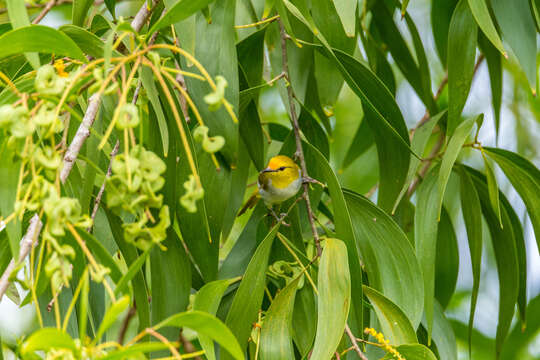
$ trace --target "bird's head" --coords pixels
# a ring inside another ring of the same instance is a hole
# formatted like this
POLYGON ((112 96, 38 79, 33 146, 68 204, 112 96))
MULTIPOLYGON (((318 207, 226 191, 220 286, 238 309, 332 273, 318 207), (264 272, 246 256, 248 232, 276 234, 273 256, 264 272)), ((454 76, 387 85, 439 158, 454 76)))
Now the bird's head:
POLYGON ((291 183, 299 178, 300 174, 298 165, 290 158, 284 155, 279 155, 271 158, 266 168, 261 171, 259 177, 259 183, 263 185, 268 183, 270 179, 272 186, 279 188, 285 188, 291 184, 291 183))

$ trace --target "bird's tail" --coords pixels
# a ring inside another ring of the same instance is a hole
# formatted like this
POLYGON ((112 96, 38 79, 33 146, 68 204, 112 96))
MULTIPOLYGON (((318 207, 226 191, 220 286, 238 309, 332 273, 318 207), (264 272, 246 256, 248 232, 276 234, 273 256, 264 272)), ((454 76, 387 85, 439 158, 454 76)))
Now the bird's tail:
POLYGON ((254 192, 246 202, 243 206, 239 212, 237 216, 241 216, 243 214, 249 209, 253 208, 256 205, 260 198, 260 196, 258 192, 258 190, 257 188, 254 192))

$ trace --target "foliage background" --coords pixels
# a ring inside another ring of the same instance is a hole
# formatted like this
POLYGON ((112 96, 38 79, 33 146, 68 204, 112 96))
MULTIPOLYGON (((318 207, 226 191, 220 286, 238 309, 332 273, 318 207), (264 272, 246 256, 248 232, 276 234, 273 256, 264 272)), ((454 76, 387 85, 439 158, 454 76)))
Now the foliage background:
MULTIPOLYGON (((481 65, 474 79, 464 112, 464 116, 485 113, 485 119, 478 139, 485 146, 495 146, 517 152, 530 160, 538 167, 540 163, 540 100, 531 95, 522 72, 512 55, 508 61, 504 61, 503 89, 500 130, 497 138, 495 129, 488 70, 485 63, 481 65)), ((345 84, 340 94, 330 119, 334 130, 330 142, 331 163, 343 187, 366 195, 378 181, 377 155, 373 147, 357 159, 344 171, 341 166, 358 125, 362 111, 360 101, 345 84)), ((449 319, 453 319, 459 346, 459 358, 467 358, 466 326, 469 313, 470 290, 472 286, 471 266, 464 223, 461 217, 459 199, 452 195, 445 198, 445 205, 449 212, 455 228, 459 245, 459 276, 456 289, 446 313, 449 319)), ((474 359, 489 358, 493 355, 493 348, 485 345, 493 341, 496 333, 498 301, 498 281, 493 253, 488 236, 484 240, 484 258, 482 264, 482 276, 475 328, 479 331, 474 359)), ((528 276, 528 300, 535 299, 540 295, 540 259, 534 233, 523 202, 501 171, 497 167, 496 171, 499 187, 506 195, 522 221, 527 250, 528 276)), ((425 48, 431 72, 432 88, 436 88, 444 76, 444 70, 437 55, 430 24, 430 11, 431 1, 419 0, 409 3, 408 11, 417 26, 425 48)), ((32 331, 37 326, 31 305, 20 309, 5 297, 0 304, 0 335, 4 341, 11 342, 32 331)), ((410 129, 424 115, 425 107, 394 65, 397 84, 396 100, 410 129)), ((289 125, 288 112, 281 100, 277 86, 263 90, 259 107, 262 123, 273 122, 289 125)), ((71 22, 69 5, 64 5, 50 12, 40 24, 56 27, 71 22)), ((531 359, 540 357, 540 329, 537 334, 529 339, 521 351, 528 352, 531 359)), ((478 169, 483 169, 484 165, 479 152, 469 151, 463 154, 462 161, 478 169)), ((117 14, 134 14, 142 3, 137 1, 122 1, 117 6, 117 14)), ((244 24, 250 22, 244 2, 238 0, 235 24, 244 24)), ((453 194, 458 193, 459 181, 451 178, 447 192, 453 194)), ((239 234, 246 217, 239 220, 233 229, 232 238, 239 234)), ((394 19, 402 31, 407 28, 396 12, 394 19)), ((252 30, 239 31, 240 38, 248 35, 252 30)), ((268 153, 272 155, 278 148, 269 148, 268 153)), ((224 249, 224 254, 231 245, 229 241, 224 249)), ((4 14, 0 21, 4 23, 7 19, 4 14)), ((378 196, 376 192, 371 195, 372 200, 378 196)))

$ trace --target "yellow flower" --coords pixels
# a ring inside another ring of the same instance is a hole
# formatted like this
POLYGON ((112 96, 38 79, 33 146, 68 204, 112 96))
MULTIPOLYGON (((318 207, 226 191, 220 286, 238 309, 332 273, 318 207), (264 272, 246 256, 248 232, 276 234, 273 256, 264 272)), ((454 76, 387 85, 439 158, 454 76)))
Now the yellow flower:
POLYGON ((65 70, 65 66, 63 60, 61 59, 59 59, 55 61, 54 65, 53 65, 56 70, 58 75, 61 77, 68 77, 69 75, 65 70))

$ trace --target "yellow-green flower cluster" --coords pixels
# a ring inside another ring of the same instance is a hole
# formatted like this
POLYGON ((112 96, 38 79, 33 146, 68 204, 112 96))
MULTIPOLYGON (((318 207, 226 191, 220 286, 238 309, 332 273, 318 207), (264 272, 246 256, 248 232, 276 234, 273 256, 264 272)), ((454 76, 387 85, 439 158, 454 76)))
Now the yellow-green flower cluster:
POLYGON ((385 339, 383 334, 381 332, 377 332, 375 329, 371 328, 365 328, 364 333, 368 334, 374 337, 377 341, 378 342, 380 347, 393 356, 398 360, 406 360, 406 359, 402 357, 400 353, 392 346, 389 344, 389 340, 385 339))

